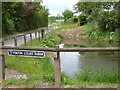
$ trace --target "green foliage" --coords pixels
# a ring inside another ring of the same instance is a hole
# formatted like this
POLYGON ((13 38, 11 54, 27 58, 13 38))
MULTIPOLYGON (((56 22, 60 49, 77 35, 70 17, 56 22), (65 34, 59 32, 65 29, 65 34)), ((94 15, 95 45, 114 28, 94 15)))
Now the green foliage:
POLYGON ((15 31, 22 32, 20 31, 25 31, 29 29, 29 27, 26 20, 25 19, 21 19, 17 21, 16 24, 16 28, 17 30, 15 31))
POLYGON ((77 82, 82 81, 93 82, 106 83, 117 83, 118 81, 118 72, 113 70, 106 70, 102 68, 97 70, 93 71, 87 68, 86 68, 81 72, 79 73, 81 74, 74 74, 76 75, 76 79, 79 81, 77 82))
POLYGON ((95 22, 93 26, 90 26, 93 28, 89 30, 91 31, 87 31, 88 36, 91 36, 93 38, 100 38, 104 40, 114 41, 118 41, 117 36, 119 35, 114 35, 115 32, 119 32, 118 31, 116 31, 120 29, 120 24, 119 20, 120 18, 118 14, 119 14, 118 12, 120 11, 118 11, 120 8, 120 3, 118 2, 119 3, 115 2, 78 2, 75 6, 75 10, 78 12, 83 13, 79 15, 82 17, 82 15, 85 15, 84 20, 84 21, 88 20, 86 21, 90 23, 93 22, 95 22))
POLYGON ((8 19, 8 17, 5 21, 5 26, 4 24, 5 28, 3 29, 6 29, 6 32, 9 33, 9 34, 14 32, 15 31, 15 27, 14 23, 12 19, 8 19))
POLYGON ((32 29, 34 29, 47 26, 48 24, 48 10, 39 3, 37 2, 31 3, 33 2, 29 3, 31 2, 22 3, 24 2, 5 2, 4 4, 3 2, 2 9, 3 9, 2 12, 2 24, 3 30, 2 28, 3 33, 12 33, 18 31, 16 32, 20 31, 18 32, 26 31, 32 29))
POLYGON ((100 2, 93 2, 95 3, 87 2, 82 2, 84 3, 78 2, 76 5, 76 9, 78 12, 82 12, 82 14, 86 14, 88 16, 86 17, 90 23, 92 21, 94 20, 97 21, 100 28, 100 29, 108 31, 108 30, 113 31, 115 31, 118 27, 120 24, 118 21, 118 12, 115 11, 119 11, 116 9, 119 9, 119 5, 118 4, 113 2, 114 3, 108 2, 104 3, 100 2), (118 8, 115 8, 116 7, 118 8))
POLYGON ((112 32, 113 30, 113 32, 117 29, 118 29, 119 24, 120 25, 118 21, 118 16, 114 15, 116 13, 113 11, 105 11, 101 13, 99 17, 96 21, 97 21, 100 28, 104 31, 108 31, 112 32))
POLYGON ((87 22, 86 18, 88 17, 84 14, 82 14, 78 16, 79 20, 79 22, 81 26, 86 24, 87 22))
POLYGON ((66 20, 66 24, 76 24, 78 21, 78 17, 74 17, 76 16, 73 17, 66 20))
POLYGON ((113 33, 113 38, 112 36, 113 41, 119 42, 120 44, 120 37, 119 39, 120 35, 120 29, 119 29, 114 32, 113 33))
POLYGON ((63 13, 63 15, 66 23, 66 20, 73 17, 74 13, 73 12, 69 10, 65 10, 63 13))
POLYGON ((61 80, 62 78, 62 85, 74 85, 75 83, 75 81, 69 78, 66 74, 62 73, 61 77, 62 75, 61 80))
POLYGON ((94 24, 97 24, 97 22, 90 22, 92 23, 87 23, 87 24, 81 27, 81 29, 85 30, 85 33, 82 35, 86 35, 85 36, 93 38, 98 39, 109 41, 110 41, 118 42, 119 44, 120 39, 119 41, 120 33, 120 29, 117 29, 115 32, 107 31, 100 29, 99 28, 95 30, 93 30, 94 26, 94 24))

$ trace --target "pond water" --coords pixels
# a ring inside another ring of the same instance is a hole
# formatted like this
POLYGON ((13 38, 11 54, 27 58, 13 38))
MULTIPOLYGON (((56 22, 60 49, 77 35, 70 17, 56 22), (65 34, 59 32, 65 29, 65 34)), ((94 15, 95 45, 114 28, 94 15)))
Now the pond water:
MULTIPOLYGON (((61 71, 63 72, 71 78, 75 78, 75 73, 79 73, 85 68, 90 68, 92 70, 97 70, 103 68, 104 68, 104 70, 112 69, 114 71, 118 70, 118 52, 60 52, 61 67, 61 71)), ((118 46, 110 43, 108 43, 103 42, 96 40, 97 41, 93 40, 79 40, 81 39, 77 40, 67 39, 68 40, 64 40, 63 39, 62 44, 59 45, 60 48, 69 47, 111 47, 118 46)))

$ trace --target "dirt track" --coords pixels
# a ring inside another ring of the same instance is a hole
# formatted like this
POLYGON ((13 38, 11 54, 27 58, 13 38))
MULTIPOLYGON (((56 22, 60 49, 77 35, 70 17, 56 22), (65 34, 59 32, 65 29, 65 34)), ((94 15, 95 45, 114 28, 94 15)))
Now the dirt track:
POLYGON ((84 37, 80 34, 83 34, 85 32, 79 28, 75 28, 77 29, 70 29, 64 30, 60 30, 60 33, 66 37, 76 38, 80 37, 82 38, 84 37))

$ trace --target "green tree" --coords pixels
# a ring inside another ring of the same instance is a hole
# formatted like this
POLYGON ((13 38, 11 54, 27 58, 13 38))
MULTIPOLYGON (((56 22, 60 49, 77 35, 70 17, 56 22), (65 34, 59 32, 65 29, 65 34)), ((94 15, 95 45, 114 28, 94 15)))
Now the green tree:
POLYGON ((115 31, 120 25, 120 23, 118 21, 119 16, 118 18, 118 12, 120 5, 119 5, 120 3, 112 2, 78 2, 75 6, 76 13, 77 12, 79 12, 86 15, 87 16, 86 19, 87 20, 90 22, 93 21, 97 22, 99 27, 102 29, 100 30, 107 31, 115 31))
POLYGON ((47 9, 38 2, 25 2, 27 3, 19 2, 4 2, 2 6, 2 30, 3 34, 6 33, 13 33, 17 31, 21 32, 22 31, 31 30, 29 29, 34 29, 47 26, 48 24, 48 9, 47 9))
POLYGON ((74 13, 73 12, 69 10, 65 10, 63 13, 63 15, 66 23, 66 20, 73 17, 74 13))

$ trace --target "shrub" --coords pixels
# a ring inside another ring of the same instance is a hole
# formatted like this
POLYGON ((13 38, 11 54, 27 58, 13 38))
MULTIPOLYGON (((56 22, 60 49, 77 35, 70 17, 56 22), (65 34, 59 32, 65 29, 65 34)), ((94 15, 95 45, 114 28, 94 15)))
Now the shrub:
POLYGON ((14 22, 12 19, 8 19, 8 17, 5 21, 5 29, 7 33, 13 33, 15 31, 15 27, 14 22))
POLYGON ((85 25, 87 22, 86 17, 87 19, 87 16, 82 14, 78 16, 79 20, 79 24, 81 25, 85 25))
POLYGON ((78 17, 73 17, 66 20, 67 25, 68 24, 74 24, 78 22, 78 17))
POLYGON ((25 31, 29 29, 28 24, 27 26, 27 21, 24 19, 20 19, 16 24, 16 31, 21 31, 19 32, 24 31, 25 31))
POLYGON ((114 33, 113 40, 117 42, 120 42, 120 37, 119 39, 120 35, 120 29, 117 29, 114 33))

